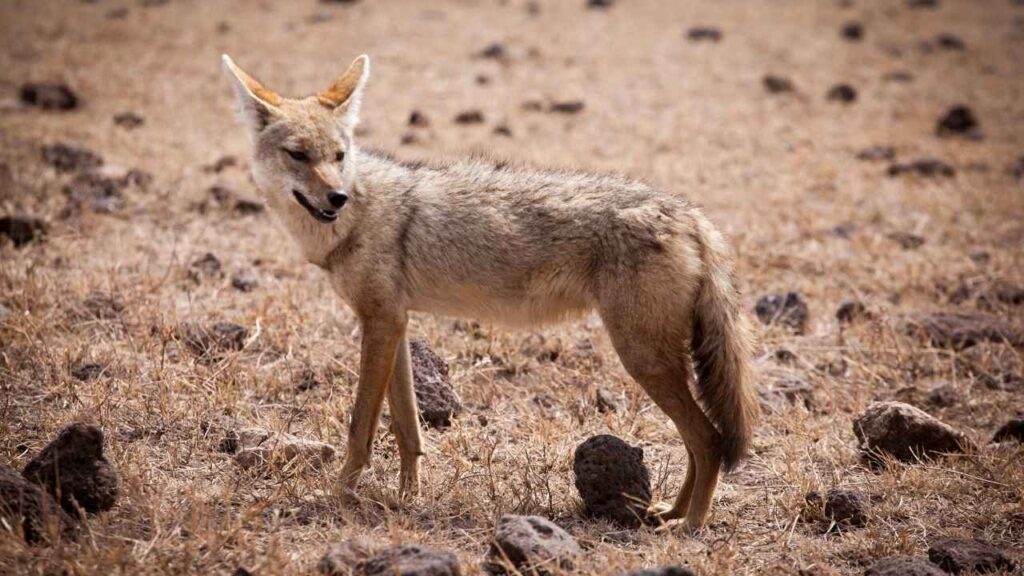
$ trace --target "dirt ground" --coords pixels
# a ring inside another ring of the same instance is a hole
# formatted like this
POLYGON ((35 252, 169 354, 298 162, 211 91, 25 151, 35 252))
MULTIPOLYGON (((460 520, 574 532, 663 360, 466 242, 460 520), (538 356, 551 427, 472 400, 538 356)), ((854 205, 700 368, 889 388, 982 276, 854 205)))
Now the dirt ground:
POLYGON ((36 214, 49 224, 45 239, 19 248, 0 240, 0 459, 19 470, 65 423, 93 421, 105 429, 108 456, 124 477, 118 506, 89 520, 89 536, 76 544, 33 548, 0 533, 0 573, 12 574, 310 573, 329 544, 359 535, 379 544, 421 543, 456 551, 466 573, 479 573, 496 519, 503 513, 539 514, 559 522, 586 548, 578 573, 614 574, 642 567, 685 563, 704 574, 860 574, 877 558, 899 553, 921 556, 937 535, 978 537, 1017 553, 1024 547, 1024 474, 1019 443, 988 444, 993 432, 1022 407, 1021 350, 993 341, 959 351, 932 347, 898 329, 903 315, 939 311, 977 312, 1020 321, 1020 304, 976 296, 995 283, 1024 284, 1024 3, 1005 0, 941 0, 932 9, 901 0, 730 2, 620 0, 608 9, 588 9, 584 0, 288 2, 253 1, 3 0, 0 4, 0 214, 36 214), (358 363, 358 333, 354 318, 266 212, 244 213, 232 201, 257 197, 248 176, 247 136, 234 117, 231 86, 219 67, 222 52, 284 95, 321 90, 361 52, 374 62, 358 141, 408 159, 444 159, 479 151, 528 163, 626 173, 700 203, 733 243, 746 308, 764 294, 799 291, 812 312, 804 335, 775 326, 759 328, 759 383, 763 390, 794 379, 809 384, 811 399, 768 413, 755 436, 755 453, 743 469, 723 477, 708 528, 696 537, 621 527, 582 517, 572 475, 572 449, 590 435, 609 432, 643 448, 657 498, 670 499, 685 475, 686 451, 667 419, 624 373, 596 316, 527 333, 447 318, 414 316, 410 330, 450 362, 454 385, 468 409, 448 431, 428 431, 421 497, 397 504, 397 448, 383 425, 358 505, 342 503, 333 484, 340 458, 320 472, 287 469, 267 475, 248 474, 217 448, 216 415, 343 446, 358 363), (966 455, 872 471, 860 461, 851 422, 872 400, 905 399, 967 433, 978 447, 966 455), (87 147, 110 165, 147 172, 153 180, 128 185, 114 207, 75 202, 63 190, 76 177, 44 163, 41 147, 56 143, 87 147), (868 525, 825 535, 821 525, 801 518, 807 491, 857 488, 872 501, 868 525), (232 321, 249 329, 245 348, 209 362, 191 353, 181 339, 184 324, 232 321), (19 90, 26 81, 65 81, 82 100, 74 111, 43 110, 19 103, 19 90), (935 125, 950 106, 968 105, 981 126, 973 135, 938 136, 935 125), (956 175, 887 174, 891 163, 942 159, 956 175), (842 327, 834 315, 840 303, 853 299, 866 303, 870 319, 842 327), (594 408, 597 388, 626 396, 629 408, 604 415, 594 408), (893 147, 895 160, 864 160, 857 153, 872 146, 893 147), (830 88, 845 82, 857 91, 853 103, 827 98, 830 88), (71 374, 85 362, 104 365, 101 376, 82 381, 71 374), (766 74, 789 79, 793 90, 773 93, 763 85, 766 74), (235 289, 231 278, 244 271, 258 282, 250 292, 235 289), (719 40, 689 38, 691 27, 718 28, 719 40), (456 114, 479 109, 483 123, 456 123, 456 114), (839 33, 846 22, 862 23, 859 41, 839 33), (208 252, 218 259, 220 270, 192 266, 208 252), (127 111, 144 120, 133 129, 113 118, 127 111), (413 109, 427 116, 429 127, 408 127, 413 109), (557 112, 551 104, 583 101, 576 113, 557 112), (929 391, 943 383, 953 400, 938 402, 929 391), (505 48, 498 58, 480 56, 494 42, 505 48), (218 171, 210 167, 225 155, 239 161, 218 171), (297 386, 310 373, 320 385, 297 386))

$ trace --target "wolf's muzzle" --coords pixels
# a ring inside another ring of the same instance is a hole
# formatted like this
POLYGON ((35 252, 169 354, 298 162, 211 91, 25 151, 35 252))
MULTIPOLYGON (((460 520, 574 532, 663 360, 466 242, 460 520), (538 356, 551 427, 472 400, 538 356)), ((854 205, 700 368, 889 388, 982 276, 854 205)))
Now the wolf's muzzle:
POLYGON ((307 197, 297 190, 293 190, 293 195, 298 203, 304 208, 318 221, 322 223, 330 223, 336 220, 338 215, 336 210, 324 210, 313 206, 307 197))

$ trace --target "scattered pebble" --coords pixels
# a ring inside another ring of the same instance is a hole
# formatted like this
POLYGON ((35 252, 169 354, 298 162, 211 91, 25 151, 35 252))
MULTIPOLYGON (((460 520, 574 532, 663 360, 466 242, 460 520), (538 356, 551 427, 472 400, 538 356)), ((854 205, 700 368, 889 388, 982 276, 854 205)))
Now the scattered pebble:
POLYGON ((414 110, 409 114, 408 125, 412 127, 423 128, 428 127, 430 123, 428 118, 425 114, 418 110, 414 110))
POLYGON ((586 5, 587 9, 606 9, 612 7, 614 4, 614 0, 587 0, 586 5))
POLYGON ((0 235, 9 239, 17 249, 33 241, 41 239, 45 234, 47 230, 47 225, 43 220, 37 217, 28 215, 7 215, 0 218, 0 235))
POLYGON ((485 59, 491 59, 501 61, 507 60, 509 56, 508 52, 504 44, 499 42, 495 42, 487 46, 476 54, 477 57, 485 59))
POLYGON ((770 93, 775 94, 794 91, 794 86, 790 79, 780 76, 769 74, 763 77, 762 82, 766 90, 770 93))
POLYGON ((926 560, 909 556, 892 556, 877 561, 865 571, 865 576, 947 576, 947 574, 926 560))
POLYGON ((51 495, 36 484, 26 479, 10 466, 0 462, 0 524, 6 532, 9 528, 13 533, 21 532, 27 543, 34 544, 55 541, 57 536, 62 539, 73 539, 78 533, 79 526, 75 516, 70 515, 59 507, 51 495))
POLYGON ((237 166, 238 162, 236 157, 231 155, 225 155, 220 157, 213 163, 203 167, 204 172, 211 173, 219 173, 228 168, 237 166))
POLYGON ((815 408, 816 402, 813 387, 805 381, 796 377, 788 377, 765 384, 758 384, 757 390, 761 407, 766 414, 773 414, 784 413, 794 406, 799 405, 810 411, 815 408))
POLYGON ((863 26, 860 22, 852 21, 846 23, 841 27, 840 34, 843 39, 853 42, 858 42, 862 40, 863 36, 863 26))
POLYGON ((894 177, 906 174, 915 174, 922 177, 954 177, 956 172, 952 166, 945 162, 937 159, 927 158, 920 158, 907 163, 895 163, 890 165, 887 170, 887 174, 891 177, 894 177))
POLYGON ((992 442, 998 443, 1015 441, 1019 443, 1024 443, 1024 417, 1016 417, 1005 423, 993 436, 992 442))
POLYGON ((42 155, 44 162, 52 166, 59 172, 75 172, 98 167, 103 164, 103 159, 97 154, 83 147, 61 143, 51 144, 42 147, 42 155))
POLYGON ((936 36, 935 41, 937 45, 941 48, 948 50, 960 51, 965 50, 966 46, 962 39, 955 35, 948 33, 941 33, 936 36))
POLYGON ((442 551, 419 545, 400 545, 385 550, 368 559, 359 566, 358 574, 366 576, 461 576, 461 569, 456 555, 450 551, 442 551))
POLYGON ((883 75, 883 80, 891 82, 906 83, 913 81, 913 76, 910 72, 898 70, 889 72, 883 75))
POLYGON ((917 234, 901 231, 896 231, 887 234, 887 238, 895 242, 904 250, 914 250, 919 248, 924 245, 926 241, 925 238, 917 234))
POLYGON ((862 493, 856 490, 840 489, 830 489, 823 499, 819 492, 814 491, 807 494, 806 499, 807 503, 822 510, 826 519, 840 527, 862 527, 867 524, 869 508, 868 498, 862 493))
POLYGON ((939 5, 939 0, 907 0, 908 7, 918 9, 924 8, 931 9, 936 9, 939 5))
POLYGON ((449 427, 453 418, 462 413, 463 407, 461 401, 451 385, 448 364, 428 347, 425 341, 410 341, 410 354, 415 392, 420 418, 426 425, 437 428, 449 427))
POLYGON ((506 137, 512 137, 513 135, 511 128, 505 124, 498 124, 493 130, 493 134, 506 137))
POLYGON ((949 384, 940 384, 931 388, 928 392, 927 400, 929 404, 938 408, 948 408, 957 404, 959 397, 955 387, 949 384))
POLYGON ((21 101, 27 105, 37 107, 44 110, 55 110, 66 111, 76 109, 80 104, 80 98, 70 87, 62 83, 30 83, 25 84, 21 87, 20 94, 21 101))
POLYGON ((253 427, 241 429, 226 437, 222 444, 224 448, 235 447, 234 462, 243 469, 264 469, 288 466, 294 469, 296 462, 317 470, 334 458, 336 451, 333 447, 323 442, 301 438, 291 434, 279 433, 253 427))
POLYGON ((853 87, 847 84, 838 84, 829 89, 826 96, 828 100, 839 102, 845 104, 850 104, 856 101, 857 97, 857 92, 853 87))
POLYGON ((259 285, 258 279, 251 269, 244 269, 232 275, 231 282, 232 287, 242 292, 250 292, 256 289, 259 285))
POLYGON ((697 576, 692 568, 680 566, 665 566, 661 567, 644 569, 629 573, 627 576, 697 576))
POLYGON ((851 300, 842 303, 836 313, 836 318, 840 324, 850 324, 867 317, 867 307, 860 301, 851 300))
POLYGON ((221 261, 212 253, 208 252, 202 256, 192 261, 189 267, 189 276, 193 281, 200 282, 204 278, 211 278, 215 279, 223 277, 221 261))
POLYGON ((263 213, 266 209, 266 205, 260 200, 248 198, 238 198, 233 207, 234 213, 244 216, 254 215, 263 213))
POLYGON ((479 110, 469 110, 458 113, 454 118, 454 122, 458 124, 476 124, 483 123, 485 119, 483 113, 479 110))
POLYGON ((76 507, 80 506, 85 512, 94 513, 108 510, 114 506, 120 491, 120 476, 103 454, 104 435, 99 427, 79 422, 68 425, 62 429, 56 439, 47 446, 27 464, 23 472, 24 477, 40 485, 54 496, 68 513, 76 514, 76 507))
POLYGON ((643 449, 631 446, 617 437, 605 434, 590 437, 575 449, 573 468, 575 476, 575 485, 583 501, 585 514, 592 517, 606 518, 624 527, 639 527, 642 523, 651 500, 651 493, 649 472, 643 461, 643 449))
POLYGON ((625 411, 628 407, 628 403, 625 397, 620 394, 615 394, 603 388, 598 388, 595 395, 595 403, 598 411, 602 413, 611 413, 625 411))
POLYGON ((962 452, 970 443, 965 435, 923 411, 904 402, 874 402, 854 421, 853 428, 863 455, 870 462, 877 463, 882 454, 891 456, 902 462, 912 463, 944 454, 962 452))
POLYGON ((366 539, 358 538, 340 542, 330 546, 320 560, 317 566, 318 572, 325 576, 350 576, 355 573, 358 566, 372 555, 372 545, 366 539))
POLYGON ((717 27, 697 26, 689 29, 687 35, 690 40, 695 42, 704 41, 715 43, 719 42, 722 38, 722 32, 717 27))
POLYGON ((118 318, 124 310, 124 306, 122 302, 113 296, 98 290, 94 290, 87 294, 81 303, 81 309, 85 318, 100 320, 112 320, 118 318))
POLYGON ((213 358, 223 353, 242 350, 249 335, 249 330, 242 326, 228 322, 216 322, 207 326, 201 326, 193 322, 186 322, 181 325, 180 334, 185 345, 197 356, 205 358, 213 358))
POLYGON ((894 160, 896 156, 896 152, 894 148, 890 146, 870 146, 859 151, 856 155, 857 159, 865 161, 890 161, 894 160))
POLYGON ((978 122, 973 112, 968 106, 958 105, 949 109, 939 120, 936 127, 936 134, 941 137, 960 136, 966 136, 977 137, 980 135, 978 122))
POLYGON ((529 573, 533 570, 542 575, 557 573, 557 568, 568 572, 574 569, 576 559, 582 552, 578 544, 567 532, 557 525, 542 517, 534 516, 504 515, 498 521, 488 554, 487 571, 493 574, 508 574, 507 564, 520 573, 529 573))
POLYGON ((976 539, 946 538, 941 538, 931 543, 928 550, 929 559, 942 570, 952 574, 1002 572, 1009 573, 1015 569, 1016 563, 1001 549, 976 539))
POLYGON ((568 101, 552 102, 549 107, 550 112, 569 114, 575 114, 580 112, 584 109, 585 105, 582 100, 572 100, 568 101))
POLYGON ((400 145, 409 145, 416 144, 420 142, 420 138, 417 132, 413 130, 407 130, 401 135, 400 140, 400 145))
POLYGON ((117 113, 113 118, 113 120, 116 125, 129 130, 137 128, 144 124, 144 118, 135 112, 129 111, 117 113))
POLYGON ((77 364, 70 369, 70 374, 79 381, 88 381, 96 379, 102 376, 107 371, 107 367, 105 365, 98 363, 83 363, 81 364, 77 364))
POLYGON ((927 339, 934 347, 960 350, 971 347, 983 342, 1007 343, 1015 347, 1024 346, 1024 328, 1004 317, 977 313, 938 312, 929 314, 919 314, 908 317, 904 325, 904 330, 909 334, 927 339))
POLYGON ((796 292, 789 292, 783 295, 779 294, 767 295, 758 300, 755 306, 755 314, 764 325, 779 325, 788 327, 798 334, 803 334, 806 329, 809 313, 806 301, 796 292))

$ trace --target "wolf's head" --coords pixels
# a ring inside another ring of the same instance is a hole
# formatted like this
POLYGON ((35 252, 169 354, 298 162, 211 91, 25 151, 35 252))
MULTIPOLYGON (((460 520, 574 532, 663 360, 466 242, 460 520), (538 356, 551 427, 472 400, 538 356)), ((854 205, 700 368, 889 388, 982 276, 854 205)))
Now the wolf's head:
POLYGON ((271 208, 287 213, 295 208, 288 203, 300 206, 316 221, 327 224, 335 221, 353 192, 356 151, 353 138, 362 96, 369 74, 369 58, 365 55, 356 58, 349 68, 325 90, 316 95, 298 99, 285 98, 270 90, 235 64, 228 55, 223 55, 223 64, 234 84, 241 115, 250 132, 253 144, 253 177, 271 208))

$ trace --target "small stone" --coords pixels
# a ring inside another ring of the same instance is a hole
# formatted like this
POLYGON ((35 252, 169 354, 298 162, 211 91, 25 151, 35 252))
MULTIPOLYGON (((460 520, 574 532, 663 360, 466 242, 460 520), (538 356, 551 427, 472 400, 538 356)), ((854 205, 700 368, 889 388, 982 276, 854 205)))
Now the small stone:
POLYGON ((81 307, 85 317, 100 320, 112 320, 118 318, 124 310, 124 305, 120 300, 102 291, 93 290, 82 300, 81 307))
POLYGON ((861 301, 846 301, 837 309, 836 318, 840 324, 850 324, 867 317, 867 308, 861 301))
POLYGON ((200 326, 191 322, 182 323, 181 334, 185 344, 190 349, 198 356, 211 358, 227 352, 242 350, 249 335, 248 328, 229 322, 217 322, 205 327, 200 326))
POLYGON ((629 573, 627 576, 696 576, 696 573, 690 567, 676 566, 662 566, 662 567, 643 569, 629 573))
POLYGON ((250 292, 257 288, 259 284, 258 280, 254 273, 249 269, 245 269, 238 272, 232 276, 231 281, 232 287, 242 292, 250 292))
POLYGON ((549 111, 556 113, 569 114, 575 114, 581 112, 585 106, 584 102, 580 100, 572 100, 568 101, 554 102, 550 104, 549 111))
POLYGON ((913 82, 914 75, 909 72, 901 70, 898 70, 885 73, 883 76, 883 80, 890 82, 905 83, 913 82))
POLYGON ((413 110, 410 114, 408 121, 408 125, 412 127, 420 128, 424 128, 429 126, 430 124, 429 120, 425 114, 418 110, 413 110))
POLYGON ((869 462, 877 462, 881 454, 889 455, 900 461, 910 463, 944 454, 961 452, 971 443, 965 435, 923 411, 908 404, 890 401, 873 403, 853 422, 853 428, 864 456, 869 462))
POLYGON ((1020 443, 1024 443, 1024 417, 1017 417, 1005 423, 993 436, 992 442, 996 443, 1009 442, 1015 441, 1020 443))
POLYGON ((506 60, 509 55, 503 43, 496 42, 489 45, 476 54, 478 58, 491 59, 502 61, 506 60))
POLYGON ((420 142, 420 137, 415 131, 411 130, 406 130, 400 138, 400 145, 410 145, 415 144, 420 142))
POLYGON ((861 150, 857 153, 856 158, 860 160, 873 162, 876 161, 891 161, 895 159, 896 153, 894 148, 890 146, 872 146, 861 150))
POLYGON ((459 113, 454 117, 454 122, 458 124, 476 124, 483 123, 485 119, 481 110, 468 110, 459 113))
POLYGON ((948 576, 944 572, 925 560, 908 556, 892 556, 877 561, 865 571, 865 576, 948 576))
POLYGON ((415 545, 402 545, 382 551, 359 565, 359 573, 366 576, 461 576, 461 569, 455 554, 449 551, 440 551, 425 546, 415 545))
POLYGON ((589 516, 605 518, 625 527, 637 527, 641 525, 651 500, 651 493, 649 472, 643 461, 643 448, 630 446, 619 438, 609 435, 597 435, 586 440, 575 449, 573 468, 575 476, 575 485, 583 500, 585 513, 589 516))
POLYGON ((628 403, 625 397, 619 394, 615 394, 603 388, 597 388, 595 402, 598 412, 605 413, 625 411, 628 407, 628 403))
POLYGON ((907 163, 895 163, 889 166, 887 172, 889 176, 893 177, 905 174, 916 174, 923 177, 934 177, 938 176, 947 177, 953 177, 955 174, 955 169, 947 163, 938 159, 928 158, 920 158, 907 163))
POLYGON ((928 551, 929 559, 941 569, 953 574, 1001 572, 1008 573, 1015 569, 1016 564, 1005 552, 996 547, 975 539, 941 538, 930 544, 928 551))
POLYGON ((73 539, 77 536, 79 527, 75 516, 70 515, 59 507, 51 495, 36 484, 27 480, 6 464, 0 463, 0 531, 5 533, 9 530, 15 534, 21 533, 27 543, 53 542, 59 538, 73 539))
MULTIPOLYGON (((243 469, 264 469, 288 466, 293 468, 298 462, 313 469, 321 469, 324 464, 333 460, 336 452, 333 447, 323 442, 300 438, 290 434, 278 433, 256 428, 246 428, 236 432, 237 438, 235 445, 237 451, 234 457, 235 463, 243 469)), ((231 447, 229 442, 222 442, 223 448, 231 447)))
POLYGON ((930 314, 921 314, 910 316, 903 324, 904 331, 908 334, 928 339, 935 347, 962 350, 986 342, 1007 343, 1015 347, 1024 347, 1024 326, 1005 317, 975 313, 961 313, 939 312, 930 314))
POLYGON ((131 111, 117 113, 113 118, 113 120, 116 125, 129 130, 132 130, 143 125, 144 121, 143 117, 136 113, 131 111))
POLYGON ((920 9, 922 8, 933 9, 937 8, 939 5, 939 0, 907 0, 907 5, 909 8, 920 9))
POLYGON ((321 383, 316 371, 308 367, 303 369, 295 379, 296 384, 295 385, 297 390, 304 391, 308 391, 313 389, 319 387, 321 383))
POLYGON ((25 478, 42 486, 60 501, 61 506, 68 512, 74 514, 78 505, 89 514, 112 509, 119 494, 120 476, 103 454, 104 437, 101 428, 80 422, 71 424, 62 429, 57 437, 26 465, 22 473, 25 478))
POLYGON ((71 368, 70 373, 76 379, 84 382, 96 379, 102 376, 107 371, 107 367, 105 365, 98 363, 86 363, 82 364, 78 364, 71 368))
POLYGON ((512 137, 513 135, 511 128, 505 124, 502 124, 495 126, 492 132, 496 135, 507 137, 512 137))
POLYGON ((941 48, 948 50, 961 51, 966 49, 965 43, 959 37, 949 33, 940 33, 935 37, 936 44, 941 48))
POLYGON ((614 0, 587 0, 586 5, 587 9, 606 9, 612 7, 614 4, 614 0))
POLYGON ((63 191, 68 197, 71 206, 77 209, 86 206, 98 213, 113 213, 122 209, 124 205, 124 190, 130 186, 146 187, 151 180, 151 176, 138 170, 129 170, 116 166, 103 166, 95 168, 89 168, 77 174, 73 180, 64 186, 63 191))
POLYGON ((20 91, 20 97, 23 103, 45 110, 69 111, 78 107, 80 103, 79 97, 70 87, 62 83, 48 83, 44 82, 38 83, 31 82, 23 85, 20 91))
POLYGON ((42 155, 44 162, 52 166, 59 172, 75 172, 98 167, 103 164, 103 160, 99 155, 84 147, 60 143, 47 145, 42 148, 42 155))
POLYGON ((9 239, 17 249, 33 241, 42 238, 45 234, 47 227, 46 223, 41 219, 33 216, 25 215, 9 215, 0 218, 0 235, 9 239))
POLYGON ((234 204, 233 209, 236 214, 245 216, 263 213, 266 209, 266 205, 260 200, 245 198, 239 198, 234 204))
POLYGON ((949 109, 938 121, 936 127, 936 134, 941 137, 945 137, 963 135, 977 135, 979 128, 978 122, 972 110, 964 105, 958 105, 949 109))
POLYGON ((763 411, 768 414, 782 413, 799 404, 809 411, 815 409, 816 403, 813 387, 805 381, 796 377, 787 377, 767 385, 757 385, 757 391, 760 398, 760 403, 763 411))
POLYGON ((853 42, 859 42, 863 37, 863 25, 859 22, 852 21, 846 23, 841 27, 840 34, 843 39, 853 42))
POLYGON ((887 238, 897 243, 903 250, 913 250, 919 248, 925 244, 925 238, 917 234, 901 231, 898 231, 887 234, 887 238))
POLYGON ((826 95, 827 99, 845 104, 850 104, 856 101, 857 97, 857 91, 851 86, 847 84, 838 84, 829 89, 826 95))
POLYGON ((930 389, 927 397, 928 403, 935 407, 946 408, 954 406, 957 402, 959 398, 956 388, 949 384, 939 384, 930 389))
POLYGON ((203 278, 218 278, 222 277, 222 265, 219 259, 212 253, 208 252, 202 256, 192 261, 189 267, 189 274, 196 282, 203 278))
POLYGON ((806 499, 809 504, 820 506, 826 519, 841 527, 862 527, 867 524, 869 505, 867 497, 859 491, 843 489, 830 489, 823 500, 819 492, 811 492, 807 494, 806 499))
POLYGON ((794 91, 794 86, 791 80, 785 77, 769 74, 763 77, 762 82, 765 89, 770 93, 775 94, 794 91))
POLYGON ((706 41, 716 43, 722 39, 722 32, 717 27, 701 26, 691 27, 687 32, 687 36, 690 40, 695 42, 706 41))
POLYGON ((809 314, 808 307, 805 300, 796 292, 789 292, 783 295, 779 294, 767 295, 758 300, 755 306, 755 314, 764 325, 778 325, 788 327, 800 335, 805 332, 809 314))
POLYGON ((414 341, 409 343, 415 393, 420 417, 426 425, 437 428, 450 427, 452 419, 463 411, 463 406, 457 394, 451 386, 447 363, 429 348, 425 341, 414 341))
POLYGON ((530 573, 531 569, 542 575, 558 573, 558 569, 568 571, 574 568, 576 559, 581 553, 581 549, 574 539, 562 528, 542 517, 534 516, 504 515, 499 519, 489 551, 487 571, 493 574, 508 574, 507 565, 520 573, 530 573))
POLYGON ((237 158, 231 155, 224 155, 219 158, 212 164, 203 167, 204 172, 211 173, 219 173, 226 169, 237 165, 237 158))
POLYGON ((1015 178, 1019 180, 1024 178, 1024 156, 1021 156, 1016 162, 1010 169, 1010 174, 1015 178))
POLYGON ((330 546, 317 565, 318 572, 325 576, 349 576, 355 573, 358 566, 372 555, 373 546, 367 539, 357 538, 340 542, 330 546))

